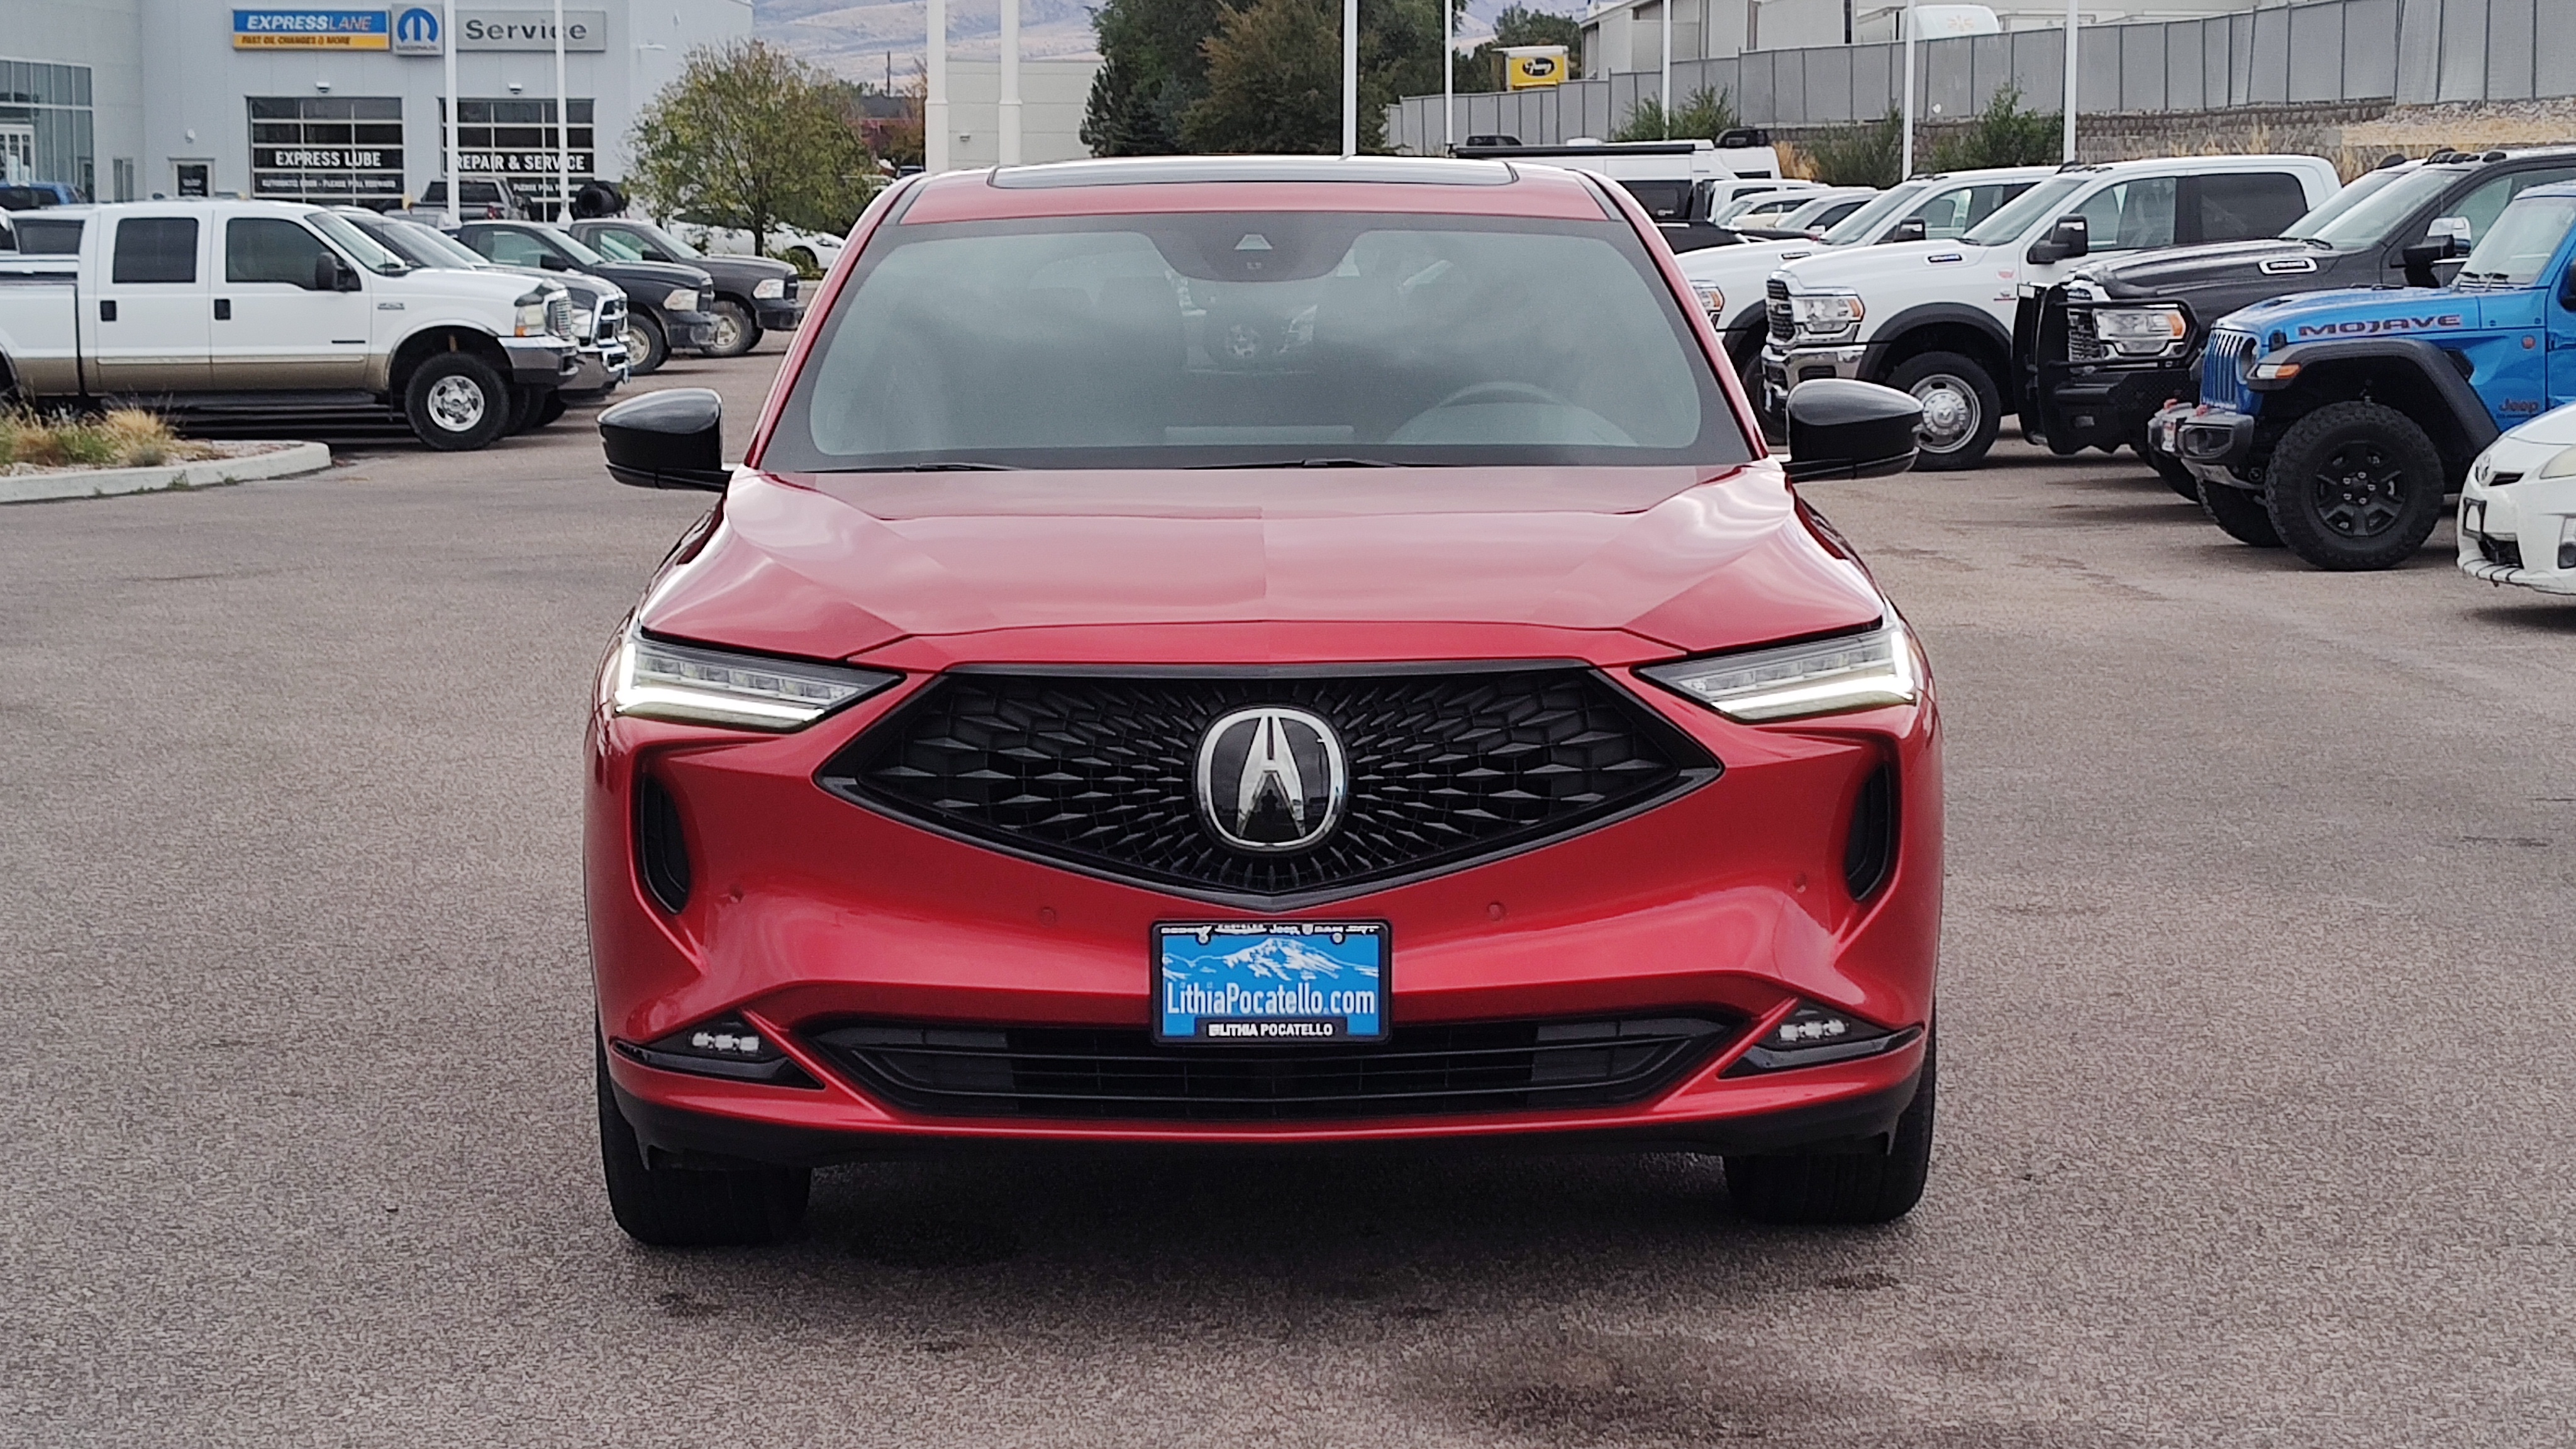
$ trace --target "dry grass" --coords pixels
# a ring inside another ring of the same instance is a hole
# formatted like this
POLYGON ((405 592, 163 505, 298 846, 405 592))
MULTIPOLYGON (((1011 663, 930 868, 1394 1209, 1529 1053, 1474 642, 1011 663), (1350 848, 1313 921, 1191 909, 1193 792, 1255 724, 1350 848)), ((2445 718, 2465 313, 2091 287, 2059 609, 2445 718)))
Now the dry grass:
POLYGON ((47 415, 30 411, 0 412, 0 469, 20 464, 41 468, 68 467, 149 467, 219 456, 219 449, 177 438, 163 419, 145 410, 115 409, 95 418, 66 413, 47 415))

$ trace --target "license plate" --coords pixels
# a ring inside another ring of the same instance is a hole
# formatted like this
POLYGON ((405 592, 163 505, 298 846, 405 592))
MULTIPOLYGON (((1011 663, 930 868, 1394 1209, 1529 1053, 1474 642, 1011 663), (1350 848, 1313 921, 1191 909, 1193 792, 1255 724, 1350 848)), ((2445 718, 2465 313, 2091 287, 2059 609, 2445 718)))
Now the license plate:
POLYGON ((1160 1041, 1271 1043, 1385 1040, 1390 928, 1381 922, 1164 922, 1153 927, 1154 1036, 1160 1041))

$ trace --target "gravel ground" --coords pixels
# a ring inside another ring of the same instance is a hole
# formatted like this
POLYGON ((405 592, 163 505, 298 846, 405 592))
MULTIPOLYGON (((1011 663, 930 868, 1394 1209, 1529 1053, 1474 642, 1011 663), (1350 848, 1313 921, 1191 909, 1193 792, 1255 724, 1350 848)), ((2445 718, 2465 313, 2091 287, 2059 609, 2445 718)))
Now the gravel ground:
MULTIPOLYGON (((1984 472, 1814 487, 1927 638, 1945 695, 1951 817, 1941 1136, 1926 1204, 1885 1230, 1785 1232, 1733 1219, 1713 1166, 1680 1159, 1597 1157, 869 1168, 825 1174, 805 1238, 777 1251, 655 1254, 613 1229, 597 1181, 575 821, 581 703, 613 624, 701 499, 616 487, 580 417, 477 456, 362 450, 320 476, 183 494, 27 506, 0 513, 0 1085, 0 1442, 46 1445, 1199 1444, 2535 1445, 2576 1439, 2576 1153, 2565 1042, 2576 1024, 2576 608, 2457 577, 2444 531, 2408 569, 2333 577, 2228 542, 2129 460, 2052 461, 2015 442, 1984 472)), ((738 363, 678 363, 642 387, 714 382, 745 434, 776 344, 738 363)))

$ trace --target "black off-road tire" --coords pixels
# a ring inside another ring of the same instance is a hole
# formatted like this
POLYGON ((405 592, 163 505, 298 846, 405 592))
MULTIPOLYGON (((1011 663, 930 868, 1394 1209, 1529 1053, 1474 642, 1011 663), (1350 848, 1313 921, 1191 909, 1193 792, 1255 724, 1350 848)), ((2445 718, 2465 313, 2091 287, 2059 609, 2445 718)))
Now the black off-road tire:
POLYGON ((2336 572, 2393 568, 2415 554, 2443 515, 2447 483, 2438 449, 2417 423, 2393 408, 2371 402, 2343 402, 2320 408, 2293 424, 2275 446, 2267 471, 2266 501, 2273 526, 2285 546, 2311 565, 2336 572))
POLYGON ((1885 1223, 1906 1215, 1920 1201, 1928 1174, 1935 1116, 1937 1042, 1928 1042, 1914 1098, 1900 1117, 1884 1151, 1725 1157, 1724 1169, 1730 1196, 1738 1213, 1756 1221, 1787 1225, 1839 1225, 1885 1223))
POLYGON ((414 434, 432 449, 443 451, 474 451, 488 446, 506 434, 515 420, 512 391, 495 368, 470 352, 437 353, 422 363, 406 381, 403 393, 404 413, 414 434))
POLYGON ((2163 482, 2180 497, 2188 501, 2198 502, 2200 497, 2198 480, 2175 458, 2156 449, 2153 444, 2142 438, 2135 445, 2140 456, 2163 482))
POLYGON ((1886 378, 1889 386, 1913 394, 1926 405, 1925 423, 1918 430, 1918 457, 1913 471, 1956 471, 1979 467, 1999 435, 2004 409, 1999 387, 1987 369, 1972 357, 1950 352, 1929 352, 1906 359, 1886 378))
POLYGON ((703 350, 705 356, 715 359, 733 358, 751 352, 763 334, 748 306, 729 298, 720 298, 710 310, 717 323, 715 330, 716 342, 703 350))
POLYGON ((2196 496, 2205 514, 2224 532, 2238 541, 2258 548, 2277 548, 2282 544, 2262 495, 2256 492, 2218 484, 2202 483, 2195 480, 2196 496))
POLYGON ((547 427, 565 415, 569 405, 560 390, 548 390, 539 397, 534 405, 526 425, 527 431, 533 431, 547 427))
POLYGON ((630 377, 646 376, 656 371, 669 359, 670 351, 666 332, 655 319, 639 310, 630 310, 625 337, 629 354, 630 377))
POLYGON ((734 1170, 692 1169, 649 1165, 633 1129, 618 1107, 611 1084, 604 1045, 596 1046, 599 1128, 605 1183, 615 1221, 632 1239, 657 1248, 768 1244, 791 1236, 800 1225, 807 1206, 811 1175, 810 1169, 748 1165, 734 1170))

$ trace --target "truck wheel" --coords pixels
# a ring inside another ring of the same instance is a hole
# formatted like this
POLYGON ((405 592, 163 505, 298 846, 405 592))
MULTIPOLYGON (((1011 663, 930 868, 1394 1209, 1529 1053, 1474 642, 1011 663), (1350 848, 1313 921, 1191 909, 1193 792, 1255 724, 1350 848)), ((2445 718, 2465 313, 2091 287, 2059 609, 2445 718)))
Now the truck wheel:
POLYGON ((629 310, 623 340, 630 358, 629 369, 630 376, 646 376, 660 368, 670 355, 666 336, 659 324, 639 311, 629 310))
POLYGON ((450 352, 435 355, 415 369, 404 390, 405 414, 414 433, 431 448, 443 451, 479 451, 504 435, 513 419, 510 390, 493 367, 470 353, 450 352))
POLYGON ((1917 432, 1919 452, 1915 471, 1952 471, 1977 467, 1998 436, 2002 411, 1999 389, 1986 369, 1972 358, 1957 353, 1933 352, 1907 359, 1888 377, 1888 385, 1911 394, 1924 406, 1924 418, 1917 432))
POLYGON ((567 412, 568 402, 559 390, 549 390, 536 400, 526 424, 527 430, 532 431, 543 428, 560 419, 567 412))
POLYGON ((2195 496, 2207 516, 2231 538, 2257 548, 2277 548, 2282 544, 2263 499, 2258 493, 2221 484, 2200 483, 2195 479, 2195 496))
POLYGON ((2414 420, 2390 407, 2370 402, 2344 402, 2321 407, 2292 425, 2275 447, 2267 471, 2266 497, 2273 526, 2286 546, 2314 567, 2342 571, 2386 569, 2406 560, 2424 543, 2442 514, 2446 482, 2438 450, 2414 420))
POLYGON ((730 299, 721 299, 713 306, 712 313, 715 320, 713 344, 704 351, 707 357, 720 359, 738 357, 750 351, 760 339, 761 332, 747 307, 730 299))

